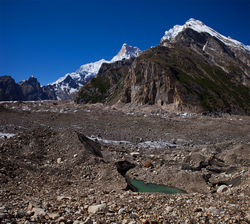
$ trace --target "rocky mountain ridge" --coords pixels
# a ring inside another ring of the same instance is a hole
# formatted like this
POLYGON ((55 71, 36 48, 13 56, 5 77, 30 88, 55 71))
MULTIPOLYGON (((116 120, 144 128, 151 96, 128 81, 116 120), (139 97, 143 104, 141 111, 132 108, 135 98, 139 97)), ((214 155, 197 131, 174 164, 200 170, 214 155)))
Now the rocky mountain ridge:
MULTIPOLYGON (((145 51, 138 57, 133 62, 127 69, 127 73, 121 77, 122 85, 119 84, 120 80, 115 84, 106 81, 112 79, 109 72, 99 74, 82 88, 79 93, 77 99, 78 102, 87 102, 83 93, 88 89, 93 89, 93 83, 95 83, 95 79, 99 79, 99 85, 103 84, 105 79, 105 85, 107 89, 102 92, 111 93, 101 98, 101 102, 112 103, 131 103, 137 105, 158 105, 169 109, 198 112, 205 111, 219 111, 231 113, 250 113, 250 89, 250 70, 249 66, 250 58, 250 52, 246 46, 221 35, 204 25, 202 22, 191 19, 183 26, 176 27, 166 32, 159 45, 145 51), (111 91, 110 87, 117 86, 118 91, 111 91)), ((115 69, 111 73, 116 74, 115 69)))
POLYGON ((16 83, 14 79, 9 76, 1 76, 0 79, 0 101, 27 101, 46 100, 55 99, 55 96, 53 92, 49 89, 45 87, 42 87, 36 78, 32 76, 29 79, 16 83))
POLYGON ((100 68, 103 63, 114 63, 121 60, 126 59, 137 57, 141 52, 139 48, 131 46, 125 43, 124 43, 121 48, 117 55, 115 56, 109 61, 102 59, 98 61, 82 65, 77 71, 72 73, 68 73, 54 82, 44 86, 41 86, 37 79, 32 76, 27 80, 17 83, 9 76, 5 76, 1 77, 0 82, 0 101, 18 100, 22 100, 26 101, 31 100, 72 100, 81 87, 83 86, 91 79, 97 74, 100 68))
POLYGON ((131 57, 137 57, 142 52, 139 48, 131 46, 125 43, 124 43, 121 48, 117 55, 115 56, 109 61, 102 59, 95 62, 86 64, 81 66, 80 67, 77 71, 72 73, 68 73, 64 76, 60 78, 55 82, 47 85, 47 87, 54 90, 56 97, 58 100, 73 99, 76 94, 82 86, 83 86, 98 73, 99 70, 103 63, 113 63, 124 59, 128 59, 131 57))

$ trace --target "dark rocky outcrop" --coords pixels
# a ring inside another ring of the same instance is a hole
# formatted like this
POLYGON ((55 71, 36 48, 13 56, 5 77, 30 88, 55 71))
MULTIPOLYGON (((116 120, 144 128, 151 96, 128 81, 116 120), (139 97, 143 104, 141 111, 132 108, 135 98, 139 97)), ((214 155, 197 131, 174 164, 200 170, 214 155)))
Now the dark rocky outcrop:
POLYGON ((113 63, 103 63, 99 71, 98 75, 89 81, 85 86, 81 88, 76 97, 75 100, 78 103, 88 103, 107 102, 107 101, 111 102, 115 102, 119 97, 122 92, 124 84, 124 79, 128 72, 130 66, 134 60, 134 58, 130 58, 130 59, 118 61, 113 63))
POLYGON ((55 92, 54 88, 53 88, 49 85, 45 85, 47 86, 43 86, 42 89, 44 93, 48 98, 50 100, 57 100, 57 96, 55 92))
POLYGON ((19 84, 20 85, 23 97, 23 99, 28 101, 31 100, 47 100, 51 98, 43 91, 43 89, 38 81, 35 77, 31 76, 28 80, 23 81, 17 84, 19 84))
POLYGON ((53 90, 48 88, 49 87, 42 87, 36 78, 32 76, 27 80, 16 83, 14 79, 9 76, 1 76, 0 79, 0 100, 3 101, 19 101, 17 100, 24 101, 49 100, 56 99, 56 97, 53 90))
POLYGON ((21 87, 17 84, 15 83, 14 79, 13 79, 9 76, 1 76, 0 79, 0 101, 8 101, 17 100, 21 100, 23 99, 22 90, 21 92, 21 87))
POLYGON ((100 144, 91 140, 82 134, 81 133, 77 133, 78 137, 80 141, 88 151, 90 153, 94 155, 95 156, 99 157, 103 157, 101 152, 101 148, 100 144))
POLYGON ((131 169, 135 167, 136 166, 128 161, 124 160, 125 161, 119 161, 115 163, 116 167, 117 167, 117 171, 123 176, 125 176, 126 172, 131 169))

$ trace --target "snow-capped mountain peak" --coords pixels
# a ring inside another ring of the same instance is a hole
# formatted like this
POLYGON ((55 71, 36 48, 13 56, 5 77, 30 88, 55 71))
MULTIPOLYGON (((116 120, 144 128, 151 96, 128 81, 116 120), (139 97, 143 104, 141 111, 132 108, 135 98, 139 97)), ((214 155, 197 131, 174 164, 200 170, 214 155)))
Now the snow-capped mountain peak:
POLYGON ((81 74, 87 77, 85 78, 88 78, 92 74, 96 74, 99 70, 102 64, 103 63, 107 63, 109 62, 101 58, 101 60, 91 63, 85 64, 81 66, 80 67, 76 72, 70 73, 65 74, 64 76, 60 78, 56 81, 52 83, 49 84, 51 85, 58 84, 62 82, 69 76, 71 76, 72 79, 77 80, 82 79, 81 74))
POLYGON ((102 59, 93 63, 90 63, 80 66, 80 69, 76 72, 81 72, 86 71, 90 73, 96 73, 98 72, 100 68, 103 63, 107 63, 109 62, 104 59, 102 59))
POLYGON ((90 63, 82 65, 78 70, 72 73, 68 73, 54 82, 47 85, 48 86, 55 91, 55 94, 59 100, 64 99, 71 99, 74 94, 84 85, 92 78, 97 74, 103 63, 112 63, 121 60, 125 59, 129 59, 131 57, 137 57, 140 53, 141 52, 139 48, 130 46, 125 43, 124 43, 121 48, 118 54, 109 61, 102 59, 95 62, 90 63))
POLYGON ((121 48, 117 55, 112 58, 110 62, 113 62, 125 59, 129 59, 131 57, 135 57, 140 56, 138 55, 142 52, 141 51, 139 48, 131 46, 125 43, 124 43, 121 48))
POLYGON ((161 42, 165 41, 166 40, 173 41, 178 34, 184 30, 188 28, 190 28, 200 33, 204 32, 209 34, 212 36, 217 38, 225 44, 231 47, 235 47, 243 49, 248 50, 250 51, 250 46, 245 45, 240 42, 229 37, 227 37, 217 32, 211 28, 207 26, 202 22, 199 20, 198 20, 191 18, 183 25, 175 25, 172 29, 165 31, 165 35, 161 38, 161 42))

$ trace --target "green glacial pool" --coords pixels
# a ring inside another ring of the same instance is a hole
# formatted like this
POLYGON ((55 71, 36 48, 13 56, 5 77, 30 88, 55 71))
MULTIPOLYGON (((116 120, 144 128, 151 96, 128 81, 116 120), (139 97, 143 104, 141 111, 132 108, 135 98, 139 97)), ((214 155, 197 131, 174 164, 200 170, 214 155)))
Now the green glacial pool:
POLYGON ((134 191, 141 192, 151 192, 151 193, 155 192, 169 194, 181 193, 185 193, 185 192, 179 189, 165 186, 164 185, 152 184, 145 184, 144 181, 140 180, 133 179, 127 178, 127 182, 134 191))

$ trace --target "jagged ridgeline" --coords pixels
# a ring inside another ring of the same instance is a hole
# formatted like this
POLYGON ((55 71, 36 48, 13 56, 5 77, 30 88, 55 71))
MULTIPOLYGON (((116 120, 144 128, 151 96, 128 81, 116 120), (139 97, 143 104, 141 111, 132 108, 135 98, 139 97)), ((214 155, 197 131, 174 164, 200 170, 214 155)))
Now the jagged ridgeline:
POLYGON ((76 97, 75 100, 78 103, 95 103, 100 102, 104 103, 105 102, 114 103, 118 100, 121 95, 125 85, 125 78, 129 71, 130 66, 135 58, 131 58, 129 59, 115 62, 110 64, 106 63, 103 64, 100 69, 97 76, 89 81, 83 88, 81 88, 76 97))
POLYGON ((159 45, 145 51, 137 58, 112 64, 103 64, 97 76, 88 82, 79 92, 75 100, 78 103, 93 103, 100 102, 113 104, 118 102, 140 104, 157 105, 196 112, 209 111, 227 112, 237 114, 250 114, 250 55, 249 46, 245 46, 239 42, 223 36, 205 25, 199 21, 191 19, 185 25, 176 27, 166 32, 159 45))
POLYGON ((37 79, 32 76, 27 80, 22 81, 18 83, 13 79, 9 76, 0 76, 0 101, 19 100, 27 101, 30 100, 73 100, 76 94, 80 89, 84 85, 91 79, 96 76, 100 68, 103 63, 113 63, 120 60, 127 59, 138 56, 141 52, 139 48, 131 46, 125 43, 124 43, 121 48, 119 52, 109 61, 103 59, 93 62, 81 65, 79 69, 74 72, 65 74, 65 75, 54 82, 48 84, 44 86, 41 86, 37 79))
POLYGON ((0 79, 0 101, 14 101, 12 100, 24 101, 35 100, 33 101, 40 100, 47 100, 56 99, 56 97, 54 93, 46 86, 41 86, 37 79, 32 76, 29 79, 16 83, 14 79, 9 76, 1 76, 0 79))

